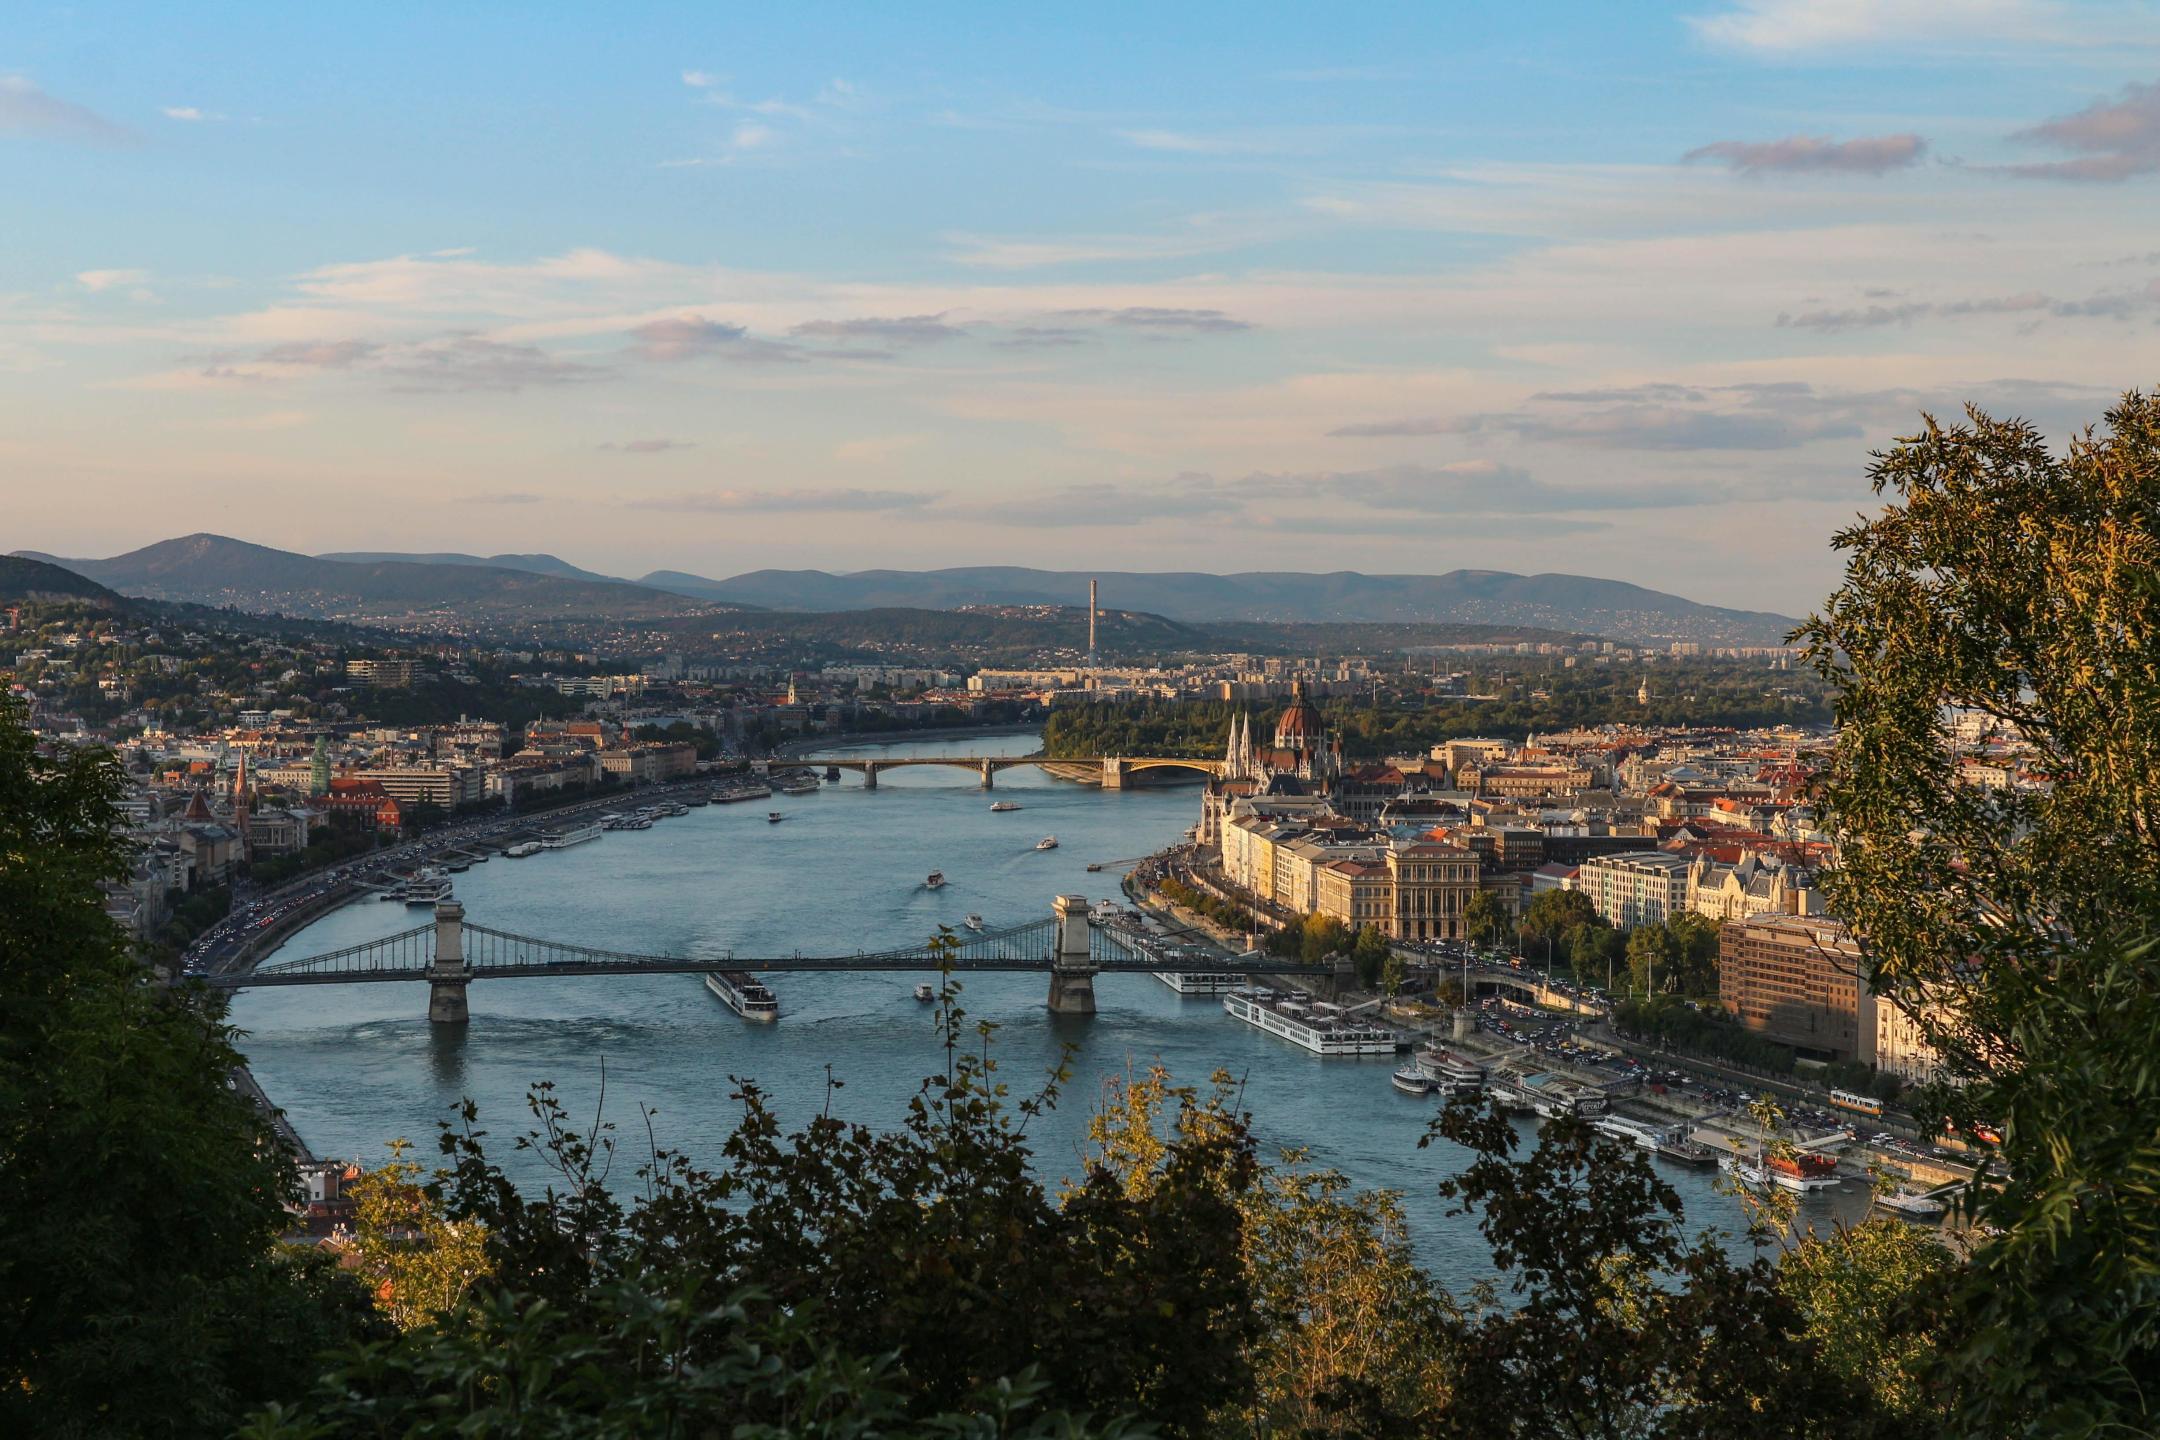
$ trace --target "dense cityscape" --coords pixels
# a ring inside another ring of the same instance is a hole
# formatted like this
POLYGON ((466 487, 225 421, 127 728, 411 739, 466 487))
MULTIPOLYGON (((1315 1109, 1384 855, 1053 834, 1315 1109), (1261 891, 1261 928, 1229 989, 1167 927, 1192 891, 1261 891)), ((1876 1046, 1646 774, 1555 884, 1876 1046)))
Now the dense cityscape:
POLYGON ((20 215, 0 253, 0 1435, 75 1440, 678 1440, 2109 1440, 2160 1435, 2160 399, 2147 387, 2160 297, 2160 8, 2145 0, 1694 0, 1653 6, 1012 8, 70 6, 30 0, 0 32, 0 176, 20 215))

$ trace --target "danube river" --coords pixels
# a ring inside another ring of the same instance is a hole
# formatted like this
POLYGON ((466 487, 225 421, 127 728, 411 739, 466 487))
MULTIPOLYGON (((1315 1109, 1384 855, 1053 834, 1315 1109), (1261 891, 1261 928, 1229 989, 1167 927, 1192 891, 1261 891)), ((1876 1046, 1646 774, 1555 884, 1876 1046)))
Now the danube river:
MULTIPOLYGON (((433 1034, 420 984, 337 985, 241 991, 231 1011, 256 1076, 317 1153, 378 1161, 387 1140, 408 1136, 429 1156, 436 1125, 467 1095, 477 1102, 499 1163, 522 1174, 509 1140, 525 1128, 527 1087, 551 1079, 582 1126, 592 1113, 605 1063, 607 1114, 635 1165, 645 1146, 639 1104, 654 1109, 661 1143, 712 1159, 738 1115, 730 1077, 755 1078, 791 1125, 825 1105, 827 1072, 845 1084, 832 1098, 834 1113, 880 1127, 897 1123, 920 1080, 942 1064, 929 1007, 911 998, 919 974, 776 974, 782 1019, 770 1027, 745 1024, 688 976, 483 980, 471 986, 471 1024, 461 1033, 433 1034)), ((1048 917, 1056 893, 1116 896, 1118 874, 1086 865, 1131 860, 1175 842, 1199 814, 1193 787, 1107 791, 1052 780, 1030 766, 1000 772, 992 795, 960 768, 912 767, 884 772, 871 792, 852 774, 816 794, 699 808, 640 832, 615 832, 575 849, 477 865, 455 880, 469 920, 503 930, 608 948, 670 954, 829 954, 915 943, 975 912, 991 927, 1048 917), (991 814, 992 798, 1019 802, 1019 812, 991 814), (933 868, 949 880, 938 892, 922 885, 933 868), (1061 841, 1052 852, 1033 848, 1048 833, 1061 841)), ((1436 1104, 1390 1088, 1391 1059, 1320 1059, 1231 1020, 1212 997, 1181 997, 1150 976, 1099 977, 1095 1018, 1054 1019, 1045 1011, 1046 975, 967 976, 962 1002, 972 1016, 996 1021, 1000 1078, 1026 1094, 1072 1045, 1074 1071, 1059 1110, 1030 1127, 1039 1165, 1050 1178, 1078 1173, 1089 1115, 1104 1079, 1163 1063, 1178 1083, 1201 1085, 1218 1069, 1235 1076, 1264 1147, 1300 1147, 1362 1186, 1401 1189, 1418 1253, 1443 1282, 1459 1286, 1491 1269, 1480 1239, 1432 1193, 1463 1155, 1443 1142, 1421 1151, 1416 1143, 1436 1104)), ((298 958, 406 929, 420 918, 402 906, 363 900, 317 921, 269 958, 298 958)), ((1031 753, 1037 737, 1022 735, 851 748, 861 755, 1031 753)), ((1702 1175, 1658 1163, 1697 1221, 1730 1223, 1735 1210, 1702 1175)), ((1851 1215, 1865 1201, 1856 1195, 1807 1201, 1809 1216, 1851 1215)))

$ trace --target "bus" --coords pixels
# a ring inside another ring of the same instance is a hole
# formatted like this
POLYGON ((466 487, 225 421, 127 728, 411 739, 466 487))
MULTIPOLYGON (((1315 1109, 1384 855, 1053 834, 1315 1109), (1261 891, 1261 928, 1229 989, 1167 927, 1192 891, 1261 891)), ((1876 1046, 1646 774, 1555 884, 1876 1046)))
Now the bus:
POLYGON ((1833 1089, 1831 1093, 1831 1105, 1836 1108, 1879 1118, 1883 1113, 1883 1103, 1873 1097, 1841 1089, 1833 1089))

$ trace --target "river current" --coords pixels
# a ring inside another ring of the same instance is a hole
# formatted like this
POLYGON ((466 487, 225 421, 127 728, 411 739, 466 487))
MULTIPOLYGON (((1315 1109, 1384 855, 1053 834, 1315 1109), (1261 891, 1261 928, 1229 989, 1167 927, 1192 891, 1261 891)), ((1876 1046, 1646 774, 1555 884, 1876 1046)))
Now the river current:
MULTIPOLYGON (((477 981, 470 989, 471 1021, 462 1033, 432 1034, 423 985, 336 985, 240 991, 231 1010, 255 1075, 316 1152, 379 1163, 387 1140, 406 1136, 427 1159, 437 1124, 471 1096, 498 1162, 523 1175, 509 1140, 527 1127, 526 1090, 548 1079, 583 1126, 601 1095, 625 1154, 616 1175, 625 1179, 645 1152, 643 1104, 663 1145, 712 1160, 739 1115, 730 1077, 755 1079, 791 1128, 827 1105, 827 1072, 845 1084, 830 1097, 835 1114, 879 1127, 896 1124, 923 1077, 942 1068, 931 1008, 911 998, 916 974, 774 974, 783 1018, 765 1026, 743 1023, 689 975, 477 981)), ((608 949, 695 955, 836 954, 916 943, 976 912, 990 928, 1048 917, 1056 893, 1117 896, 1117 863, 1172 844, 1199 816, 1199 792, 1188 786, 1110 792, 1053 780, 1030 766, 1001 771, 992 794, 957 767, 886 770, 872 792, 853 774, 815 794, 700 808, 652 827, 517 861, 498 857, 454 878, 470 923, 608 949), (993 798, 1019 802, 1019 812, 990 813, 993 798), (931 869, 948 878, 940 891, 923 886, 931 869)), ((1391 1089, 1392 1059, 1318 1058, 1230 1019, 1214 997, 1182 997, 1150 976, 1099 976, 1093 1019, 1049 1016, 1046 975, 969 975, 961 1002, 972 1017, 995 1021, 999 1078, 1026 1095, 1072 1046, 1073 1073, 1058 1108, 1029 1127, 1038 1165, 1050 1179, 1079 1173, 1089 1115, 1105 1080, 1161 1063, 1178 1083, 1203 1087, 1217 1069, 1235 1076, 1264 1149, 1299 1147, 1361 1186, 1400 1190, 1417 1254, 1442 1283, 1458 1288, 1492 1269, 1471 1219, 1449 1215, 1433 1188, 1465 1158, 1452 1144, 1416 1145, 1437 1103, 1391 1089)), ((401 905, 362 900, 300 931, 269 959, 301 958, 409 928, 419 916, 401 905)), ((863 756, 1030 754, 1037 737, 1014 735, 847 748, 863 756)), ((1731 1224, 1736 1210, 1701 1174, 1657 1162, 1686 1203, 1690 1224, 1731 1224)), ((1864 1209, 1864 1196, 1808 1197, 1803 1214, 1819 1224, 1864 1209)))

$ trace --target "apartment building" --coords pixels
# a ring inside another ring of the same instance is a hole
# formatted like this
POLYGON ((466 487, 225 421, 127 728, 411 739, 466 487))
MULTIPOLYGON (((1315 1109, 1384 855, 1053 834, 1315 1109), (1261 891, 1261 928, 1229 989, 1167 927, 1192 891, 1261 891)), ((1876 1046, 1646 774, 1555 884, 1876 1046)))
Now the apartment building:
POLYGON ((1683 857, 1659 851, 1632 851, 1586 858, 1579 864, 1574 888, 1588 895, 1598 914, 1619 929, 1666 922, 1687 909, 1689 861, 1683 857))
POLYGON ((1840 922, 1824 917, 1768 915, 1725 923, 1720 932, 1719 980, 1721 1005, 1747 1028, 1793 1048, 1809 1059, 1875 1062, 1879 1022, 1878 1007, 1860 979, 1860 951, 1840 922))

